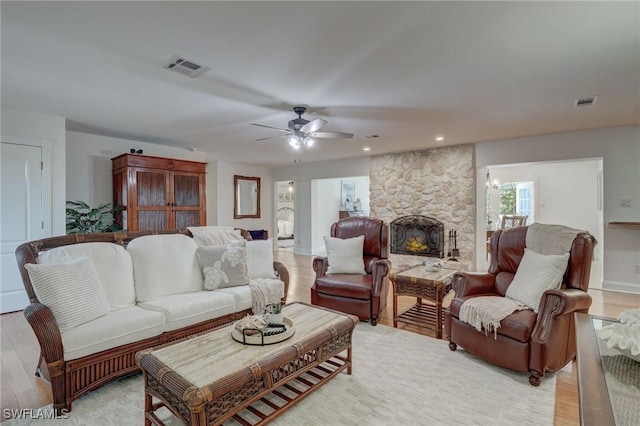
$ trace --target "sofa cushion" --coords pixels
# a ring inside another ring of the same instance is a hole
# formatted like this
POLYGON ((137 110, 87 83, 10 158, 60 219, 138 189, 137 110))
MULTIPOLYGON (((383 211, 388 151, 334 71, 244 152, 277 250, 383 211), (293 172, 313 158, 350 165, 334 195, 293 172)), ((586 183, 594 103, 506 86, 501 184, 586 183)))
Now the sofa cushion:
POLYGON ((273 243, 271 238, 264 240, 251 240, 246 243, 247 261, 247 268, 250 279, 252 280, 260 278, 277 278, 274 271, 273 262, 273 243))
POLYGON ((139 307, 164 314, 166 321, 166 331, 171 331, 236 312, 234 295, 228 292, 217 290, 215 291, 201 291, 172 295, 150 301, 139 303, 139 307))
POLYGON ((41 264, 54 264, 67 263, 88 256, 92 261, 112 310, 120 309, 135 304, 135 292, 131 257, 124 247, 113 243, 95 242, 89 243, 75 244, 59 247, 40 253, 36 261, 41 264))
POLYGON ((181 234, 167 234, 165 235, 152 235, 135 238, 128 244, 127 249, 133 260, 134 281, 136 293, 136 300, 141 301, 148 301, 171 295, 199 291, 203 289, 203 279, 197 257, 197 247, 193 239, 181 234))
POLYGON ((248 285, 250 280, 247 271, 245 241, 241 241, 219 246, 214 246, 198 247, 197 251, 200 264, 204 278, 204 288, 207 290, 214 290, 221 288, 248 285))
POLYGON ((366 274, 363 255, 364 239, 364 235, 344 239, 325 236, 324 239, 326 248, 328 263, 327 274, 358 274, 362 275, 366 274))
POLYGON ((525 247, 523 257, 512 281, 506 291, 506 296, 526 305, 537 312, 542 295, 546 290, 558 288, 561 284, 564 273, 566 269, 569 257, 569 253, 558 255, 543 255, 525 247))
POLYGON ((217 290, 217 292, 232 294, 234 298, 235 302, 235 310, 236 312, 252 308, 253 299, 251 287, 249 285, 243 286, 230 287, 222 289, 217 290))
POLYGON ((62 334, 65 361, 76 359, 126 344, 157 336, 165 331, 165 318, 162 313, 145 310, 135 306, 117 310, 97 319, 74 328, 62 334))
POLYGON ((229 226, 201 226, 199 227, 188 227, 188 229, 192 235, 195 243, 199 246, 213 246, 224 245, 233 241, 244 241, 241 235, 241 231, 229 226))
POLYGON ((49 308, 55 318, 61 333, 105 315, 110 312, 109 304, 97 274, 90 258, 83 258, 69 263, 59 264, 29 264, 25 265, 38 300, 49 308))

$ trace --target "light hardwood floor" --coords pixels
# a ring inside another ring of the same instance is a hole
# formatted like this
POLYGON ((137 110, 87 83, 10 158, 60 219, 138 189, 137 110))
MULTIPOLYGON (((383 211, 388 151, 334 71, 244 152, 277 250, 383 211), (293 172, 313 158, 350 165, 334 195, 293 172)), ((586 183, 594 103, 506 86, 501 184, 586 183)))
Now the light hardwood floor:
MULTIPOLYGON (((0 315, 1 344, 0 397, 1 409, 12 408, 37 408, 52 402, 50 387, 41 379, 33 375, 38 358, 39 348, 36 338, 21 312, 0 315)), ((555 425, 579 425, 577 382, 575 363, 570 363, 557 373, 555 416, 555 425)), ((310 301, 310 288, 313 282, 312 257, 294 254, 289 251, 276 251, 275 258, 286 265, 290 274, 290 282, 288 301, 310 301)), ((622 310, 640 306, 640 295, 634 295, 596 290, 590 291, 593 303, 590 313, 610 317, 617 317, 622 310)), ((391 295, 387 308, 379 324, 383 326, 392 326, 391 295)), ((433 337, 432 332, 410 325, 399 325, 403 329, 433 337)), ((403 309, 413 302, 410 298, 401 298, 399 308, 403 309)))

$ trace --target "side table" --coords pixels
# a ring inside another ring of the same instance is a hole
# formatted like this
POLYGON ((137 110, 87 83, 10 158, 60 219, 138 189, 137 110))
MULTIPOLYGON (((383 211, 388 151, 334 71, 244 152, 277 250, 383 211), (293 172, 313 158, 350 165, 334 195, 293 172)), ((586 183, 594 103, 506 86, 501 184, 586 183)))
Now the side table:
POLYGON ((392 271, 389 276, 393 286, 393 319, 394 327, 397 328, 398 322, 402 322, 434 329, 436 338, 442 339, 443 317, 443 299, 446 291, 451 289, 451 277, 456 271, 452 269, 443 269, 438 272, 427 272, 423 264, 404 271, 392 271), (407 296, 416 297, 416 303, 402 313, 398 314, 398 296, 407 296), (424 298, 428 303, 423 303, 424 298))

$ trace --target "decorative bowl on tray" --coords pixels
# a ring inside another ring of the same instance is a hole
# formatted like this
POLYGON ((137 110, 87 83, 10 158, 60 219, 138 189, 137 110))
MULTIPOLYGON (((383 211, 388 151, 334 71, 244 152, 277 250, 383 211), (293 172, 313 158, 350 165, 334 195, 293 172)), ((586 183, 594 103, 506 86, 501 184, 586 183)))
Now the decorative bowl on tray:
POLYGON ((284 316, 282 324, 270 324, 259 322, 257 327, 252 327, 253 324, 241 323, 246 320, 241 320, 235 324, 231 333, 232 338, 238 342, 248 345, 266 345, 278 343, 290 338, 295 332, 295 328, 292 320, 284 316))

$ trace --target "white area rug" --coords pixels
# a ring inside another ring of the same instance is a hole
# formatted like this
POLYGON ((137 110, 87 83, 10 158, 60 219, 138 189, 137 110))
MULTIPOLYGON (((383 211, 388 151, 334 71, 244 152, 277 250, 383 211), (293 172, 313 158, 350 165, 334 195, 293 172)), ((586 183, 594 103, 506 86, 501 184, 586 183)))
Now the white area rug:
MULTIPOLYGON (((325 384, 272 423, 276 425, 296 426, 309 425, 553 425, 555 397, 555 374, 547 374, 538 388, 528 384, 528 374, 517 373, 491 365, 461 350, 451 353, 446 342, 421 335, 380 325, 375 328, 364 322, 358 325, 354 334, 354 364, 352 376, 343 372, 325 384)), ((143 388, 141 375, 135 375, 106 385, 74 402, 72 411, 66 420, 9 421, 6 425, 62 425, 68 426, 91 425, 139 425, 143 423, 143 388)), ((182 424, 174 418, 167 418, 170 425, 182 424)))

